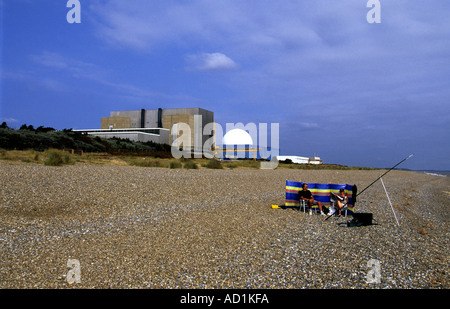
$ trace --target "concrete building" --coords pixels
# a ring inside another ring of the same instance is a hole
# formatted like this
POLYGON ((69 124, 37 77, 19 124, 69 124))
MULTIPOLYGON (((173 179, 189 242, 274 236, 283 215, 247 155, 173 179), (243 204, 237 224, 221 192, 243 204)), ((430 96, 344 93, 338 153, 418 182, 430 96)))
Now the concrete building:
MULTIPOLYGON (((110 117, 101 117, 101 129, 81 130, 75 130, 99 137, 108 138, 115 137, 144 142, 151 141, 158 143, 172 145, 173 139, 172 129, 178 130, 178 124, 182 123, 188 125, 190 132, 178 132, 178 138, 182 133, 186 138, 186 134, 190 134, 190 144, 193 151, 195 146, 203 147, 205 141, 214 136, 211 134, 203 135, 206 124, 214 123, 214 113, 210 111, 200 108, 189 108, 167 109, 158 108, 153 110, 146 110, 146 109, 126 111, 114 111, 110 112, 110 117)), ((181 145, 183 146, 186 151, 186 145, 181 145)))

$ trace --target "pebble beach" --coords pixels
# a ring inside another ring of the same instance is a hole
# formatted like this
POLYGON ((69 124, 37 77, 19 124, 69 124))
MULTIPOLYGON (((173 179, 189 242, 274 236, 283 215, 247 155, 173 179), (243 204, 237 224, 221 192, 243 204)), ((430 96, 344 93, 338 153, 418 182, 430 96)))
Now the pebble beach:
POLYGON ((356 184, 361 191, 385 171, 383 170, 357 170, 231 169, 215 170, 203 168, 192 170, 127 166, 80 164, 56 167, 33 164, 11 164, 0 160, 0 289, 132 288, 143 289, 352 289, 417 288, 448 289, 450 285, 449 266, 449 232, 450 178, 416 172, 395 170, 382 177, 399 224, 397 223, 385 192, 379 181, 358 197, 354 212, 372 212, 376 225, 349 227, 345 224, 352 217, 327 217, 317 214, 310 215, 297 210, 271 208, 272 204, 285 205, 285 180, 300 180, 306 182, 356 184), (79 282, 70 282, 68 260, 79 260, 79 282), (374 272, 369 261, 377 261, 378 283, 367 279, 374 272))

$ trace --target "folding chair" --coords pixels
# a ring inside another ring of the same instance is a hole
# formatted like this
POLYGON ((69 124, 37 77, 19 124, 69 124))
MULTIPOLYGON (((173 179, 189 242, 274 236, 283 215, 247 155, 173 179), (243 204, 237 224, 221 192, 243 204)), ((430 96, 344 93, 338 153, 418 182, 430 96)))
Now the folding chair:
MULTIPOLYGON (((301 210, 303 209, 303 212, 306 213, 306 209, 309 208, 307 202, 303 200, 300 199, 300 197, 299 193, 302 189, 301 185, 303 184, 300 182, 286 180, 286 192, 285 207, 288 208, 295 208, 301 210)), ((318 209, 316 205, 312 205, 311 212, 313 209, 316 213, 318 209)))
MULTIPOLYGON (((339 210, 337 205, 337 201, 331 198, 330 199, 331 204, 330 208, 332 207, 334 212, 333 215, 335 215, 339 213, 339 210)), ((343 211, 344 213, 345 211, 345 217, 347 217, 348 204, 347 204, 342 208, 341 209, 341 215, 343 211)))

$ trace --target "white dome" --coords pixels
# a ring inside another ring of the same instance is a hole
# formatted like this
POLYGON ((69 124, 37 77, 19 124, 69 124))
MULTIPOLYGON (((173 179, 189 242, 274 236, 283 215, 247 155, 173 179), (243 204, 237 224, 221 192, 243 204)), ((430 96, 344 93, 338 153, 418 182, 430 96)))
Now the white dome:
POLYGON ((249 133, 244 130, 240 129, 232 129, 225 134, 223 138, 223 144, 226 145, 253 145, 253 141, 249 133))

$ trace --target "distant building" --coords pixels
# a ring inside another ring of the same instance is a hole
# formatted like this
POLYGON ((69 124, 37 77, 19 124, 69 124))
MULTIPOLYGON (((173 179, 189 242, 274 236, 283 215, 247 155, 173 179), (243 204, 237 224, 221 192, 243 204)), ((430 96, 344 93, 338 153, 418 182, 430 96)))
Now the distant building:
POLYGON ((146 109, 127 111, 114 111, 110 112, 110 117, 101 117, 101 129, 79 130, 75 130, 87 134, 104 138, 116 137, 121 138, 144 142, 151 141, 162 144, 172 144, 173 138, 171 131, 177 123, 184 123, 188 125, 191 131, 191 145, 192 149, 196 146, 203 146, 206 140, 214 135, 202 135, 206 124, 214 122, 214 113, 210 111, 200 108, 189 108, 167 109, 158 108, 153 110, 146 110, 146 109))
POLYGON ((310 157, 292 156, 276 156, 277 160, 280 162, 288 160, 295 164, 321 164, 324 162, 319 158, 321 157, 310 157))

